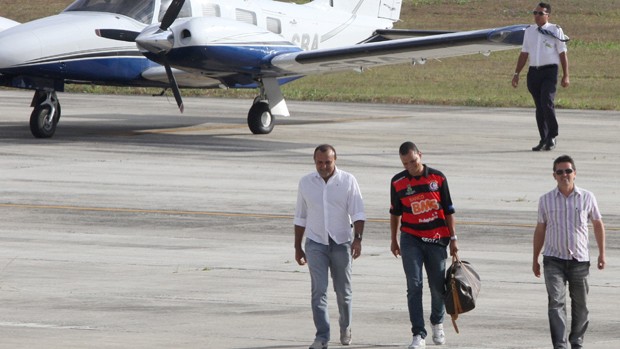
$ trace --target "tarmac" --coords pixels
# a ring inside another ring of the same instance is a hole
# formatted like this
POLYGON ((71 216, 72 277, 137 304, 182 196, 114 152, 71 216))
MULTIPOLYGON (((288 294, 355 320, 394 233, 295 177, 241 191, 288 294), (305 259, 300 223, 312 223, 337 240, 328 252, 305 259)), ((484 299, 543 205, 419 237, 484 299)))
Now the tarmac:
MULTIPOLYGON (((603 271, 591 267, 589 304, 590 324, 583 347, 590 349, 620 348, 620 236, 619 154, 620 112, 573 110, 557 110, 561 131, 555 151, 531 152, 538 139, 533 110, 377 104, 323 103, 289 101, 292 117, 279 120, 270 135, 251 135, 245 119, 252 100, 185 98, 185 113, 180 115, 172 97, 59 94, 63 114, 53 139, 33 139, 28 128, 32 92, 0 89, 0 348, 165 348, 282 349, 307 348, 315 337, 310 308, 310 282, 307 267, 298 266, 294 260, 292 220, 299 178, 314 170, 312 152, 318 143, 331 143, 338 152, 337 166, 357 176, 364 197, 367 217, 362 254, 353 264, 353 345, 340 346, 334 293, 329 296, 333 333, 329 348, 405 348, 412 341, 406 303, 406 286, 401 262, 389 250, 389 179, 402 169, 397 150, 402 141, 413 140, 423 152, 423 161, 447 175, 455 206, 461 259, 469 261, 482 277, 482 288, 476 309, 458 317, 459 335, 455 332, 448 317, 445 322, 447 341, 441 348, 551 348, 544 282, 532 274, 532 241, 538 197, 553 188, 552 163, 557 156, 568 153, 576 160, 577 185, 595 192, 607 230, 607 266, 603 271)), ((591 257, 594 262, 599 255, 591 233, 591 257)), ((425 289, 426 319, 429 315, 429 292, 425 289)))

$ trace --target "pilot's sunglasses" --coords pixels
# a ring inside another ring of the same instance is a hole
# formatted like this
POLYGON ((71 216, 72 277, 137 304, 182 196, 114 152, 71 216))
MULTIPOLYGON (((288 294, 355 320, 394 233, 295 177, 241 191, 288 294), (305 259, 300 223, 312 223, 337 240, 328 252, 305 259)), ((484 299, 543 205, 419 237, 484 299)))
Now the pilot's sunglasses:
POLYGON ((555 174, 559 176, 563 175, 564 174, 569 174, 573 173, 573 169, 569 168, 567 169, 559 169, 555 171, 555 174))
POLYGON ((532 11, 533 16, 534 15, 537 15, 542 16, 547 14, 546 12, 540 11, 532 11))

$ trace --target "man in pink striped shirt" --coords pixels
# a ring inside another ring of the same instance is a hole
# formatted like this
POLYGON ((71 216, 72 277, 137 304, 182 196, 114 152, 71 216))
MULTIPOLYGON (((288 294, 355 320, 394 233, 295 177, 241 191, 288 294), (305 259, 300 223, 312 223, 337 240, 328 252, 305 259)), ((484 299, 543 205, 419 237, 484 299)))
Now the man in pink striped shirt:
POLYGON ((588 221, 592 222, 599 252, 597 266, 601 271, 605 266, 605 229, 595 196, 591 192, 575 186, 576 169, 573 159, 566 154, 557 158, 553 164, 553 176, 557 182, 556 188, 540 197, 538 208, 538 221, 535 229, 533 243, 533 272, 536 277, 540 277, 541 273, 538 255, 543 254, 544 277, 548 296, 548 313, 552 342, 555 349, 568 349, 569 342, 572 349, 582 348, 584 336, 589 322, 586 301, 589 288, 587 280, 589 274, 590 260, 588 246, 588 221), (566 286, 567 282, 571 301, 571 312, 572 322, 568 334, 566 307, 566 286))

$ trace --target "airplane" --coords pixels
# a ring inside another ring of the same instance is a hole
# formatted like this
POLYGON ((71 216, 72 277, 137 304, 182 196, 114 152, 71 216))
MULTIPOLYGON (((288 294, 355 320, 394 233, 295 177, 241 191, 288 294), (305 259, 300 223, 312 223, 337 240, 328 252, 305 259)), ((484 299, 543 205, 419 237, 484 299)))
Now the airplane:
POLYGON ((279 86, 307 75, 350 70, 360 71, 379 66, 405 63, 422 64, 431 59, 490 52, 518 48, 522 43, 525 25, 458 32, 406 30, 392 29, 401 12, 402 0, 314 0, 302 5, 269 0, 77 0, 59 14, 17 25, 0 32, 0 49, 0 59, 0 86, 35 90, 31 105, 33 109, 30 119, 31 134, 39 139, 53 137, 61 114, 61 107, 56 92, 63 92, 66 84, 94 84, 98 85, 155 87, 171 89, 179 107, 184 112, 180 88, 252 88, 260 90, 248 113, 247 121, 252 134, 268 134, 273 130, 275 118, 291 116, 279 86))

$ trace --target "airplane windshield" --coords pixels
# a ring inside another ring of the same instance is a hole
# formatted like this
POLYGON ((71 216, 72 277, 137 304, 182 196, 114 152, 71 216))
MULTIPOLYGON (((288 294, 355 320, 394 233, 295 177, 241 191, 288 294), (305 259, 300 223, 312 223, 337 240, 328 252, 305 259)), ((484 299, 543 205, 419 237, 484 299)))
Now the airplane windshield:
MULTIPOLYGON (((166 11, 167 11, 169 7, 172 2, 172 0, 161 0, 161 4, 159 13, 158 18, 158 22, 162 21, 166 11)), ((189 1, 185 1, 177 18, 191 17, 191 8, 190 3, 189 1)))
POLYGON ((65 12, 72 11, 81 11, 104 12, 119 14, 130 17, 140 22, 147 24, 151 24, 153 19, 155 0, 77 0, 64 10, 65 12))

